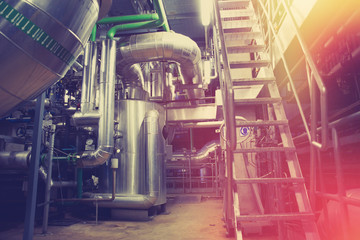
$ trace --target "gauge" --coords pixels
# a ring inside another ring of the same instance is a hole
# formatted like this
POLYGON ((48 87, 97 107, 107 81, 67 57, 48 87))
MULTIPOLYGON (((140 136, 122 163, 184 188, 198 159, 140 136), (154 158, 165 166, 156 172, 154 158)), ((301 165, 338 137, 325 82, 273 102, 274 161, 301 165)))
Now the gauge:
POLYGON ((86 145, 93 145, 94 141, 92 138, 90 138, 86 140, 86 145))

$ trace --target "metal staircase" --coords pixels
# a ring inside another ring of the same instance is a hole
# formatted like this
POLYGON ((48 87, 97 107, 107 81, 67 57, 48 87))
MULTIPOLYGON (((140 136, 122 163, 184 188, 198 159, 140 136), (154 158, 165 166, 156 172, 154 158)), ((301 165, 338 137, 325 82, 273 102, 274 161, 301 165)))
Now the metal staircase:
POLYGON ((226 177, 224 207, 224 216, 225 224, 229 234, 234 233, 237 240, 243 239, 243 234, 250 232, 261 233, 265 228, 279 239, 319 239, 317 229, 305 186, 304 181, 281 98, 278 89, 261 31, 252 4, 251 0, 222 1, 216 0, 215 5, 217 34, 219 42, 222 61, 220 76, 220 82, 222 95, 224 122, 223 145, 226 168, 226 177), (249 136, 244 140, 240 133, 245 127, 249 136))

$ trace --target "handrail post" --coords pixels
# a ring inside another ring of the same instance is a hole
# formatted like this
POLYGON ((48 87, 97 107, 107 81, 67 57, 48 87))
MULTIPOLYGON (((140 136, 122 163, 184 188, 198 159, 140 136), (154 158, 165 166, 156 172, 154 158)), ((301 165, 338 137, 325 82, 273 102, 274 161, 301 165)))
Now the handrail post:
POLYGON ((348 229, 349 231, 349 219, 347 205, 345 202, 344 197, 346 197, 346 194, 343 182, 343 173, 341 164, 340 153, 339 147, 340 147, 337 131, 336 127, 332 127, 332 136, 334 151, 334 156, 336 172, 337 190, 340 206, 340 210, 342 225, 344 240, 348 240, 349 238, 348 229))
MULTIPOLYGON (((312 141, 313 141, 317 139, 317 100, 318 96, 316 86, 316 82, 315 82, 312 74, 310 74, 310 82, 309 86, 310 90, 311 114, 311 118, 310 131, 312 141)), ((309 192, 310 202, 313 210, 315 210, 316 202, 315 191, 316 193, 316 149, 315 145, 311 144, 310 145, 310 194, 309 192)))

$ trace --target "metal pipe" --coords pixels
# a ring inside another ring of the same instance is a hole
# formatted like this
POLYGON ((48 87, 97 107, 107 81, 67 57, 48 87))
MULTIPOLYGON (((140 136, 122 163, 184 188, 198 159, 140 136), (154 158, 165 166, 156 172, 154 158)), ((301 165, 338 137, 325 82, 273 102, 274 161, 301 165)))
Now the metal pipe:
POLYGON ((96 70, 97 66, 97 43, 95 42, 91 42, 91 41, 87 43, 84 54, 84 63, 83 80, 82 84, 81 107, 81 112, 84 114, 92 110, 93 110, 95 104, 94 99, 94 88, 95 82, 97 78, 96 70))
POLYGON ((116 49, 116 41, 107 39, 102 41, 102 47, 100 73, 100 83, 99 112, 100 116, 98 134, 98 148, 90 153, 84 152, 78 161, 78 167, 84 168, 89 167, 93 167, 101 165, 107 161, 112 154, 114 146, 114 140, 113 136, 114 132, 114 110, 115 88, 115 71, 116 49))
POLYGON ((339 202, 340 200, 340 198, 342 198, 345 203, 349 205, 360 207, 360 200, 355 198, 348 197, 339 197, 339 195, 337 194, 332 194, 320 192, 316 192, 316 196, 317 195, 323 198, 336 201, 339 202))
POLYGON ((209 157, 209 155, 210 153, 215 151, 220 144, 218 140, 214 140, 207 143, 197 152, 193 154, 192 155, 191 152, 183 153, 177 153, 179 154, 174 153, 172 159, 175 160, 187 161, 189 157, 190 153, 191 154, 191 159, 193 161, 200 161, 204 160, 209 157))
MULTIPOLYGON (((187 84, 198 84, 202 82, 201 65, 201 53, 199 48, 195 42, 189 38, 180 34, 169 32, 154 32, 156 33, 151 33, 132 35, 127 42, 126 42, 118 49, 117 70, 120 75, 124 75, 128 65, 130 65, 141 62, 158 61, 164 61, 171 60, 180 63, 182 74, 187 84)), ((204 96, 203 91, 198 89, 196 90, 187 90, 188 92, 189 98, 196 98, 204 96)))
MULTIPOLYGON (((311 107, 311 120, 310 131, 312 141, 317 139, 316 129, 317 127, 317 97, 318 97, 315 80, 314 82, 313 80, 313 76, 314 75, 310 74, 310 85, 311 107)), ((316 203, 315 190, 316 192, 316 147, 312 144, 310 144, 310 193, 309 191, 310 202, 313 210, 315 209, 316 203)))
POLYGON ((0 152, 0 168, 5 169, 28 169, 28 168, 30 161, 31 155, 31 151, 23 151, 19 152, 15 151, 12 151, 8 152, 0 152))
POLYGON ((72 120, 75 126, 80 126, 87 125, 85 126, 93 125, 97 125, 100 117, 99 113, 94 111, 95 103, 95 84, 97 77, 97 43, 90 41, 86 45, 84 56, 84 63, 82 84, 81 107, 81 112, 77 112, 72 116, 72 120))
POLYGON ((154 8, 157 12, 158 18, 157 20, 144 21, 138 22, 133 21, 132 23, 117 25, 113 27, 108 31, 107 36, 109 39, 113 39, 116 33, 122 31, 126 31, 140 29, 149 29, 161 27, 166 31, 170 31, 170 30, 166 16, 165 11, 162 0, 153 0, 153 4, 154 8))
POLYGON ((343 179, 344 180, 343 176, 341 159, 340 158, 339 141, 338 137, 337 130, 336 128, 332 128, 332 136, 334 148, 334 155, 336 172, 337 192, 340 205, 340 214, 342 223, 342 228, 343 232, 344 240, 348 240, 349 238, 348 234, 349 226, 349 218, 347 206, 343 198, 347 196, 346 195, 343 179))
POLYGON ((148 193, 149 197, 153 198, 154 204, 159 196, 160 190, 160 186, 159 177, 161 169, 161 164, 162 156, 158 156, 162 153, 159 153, 160 145, 161 144, 159 140, 160 136, 159 135, 161 131, 159 129, 159 112, 156 110, 151 110, 146 113, 144 121, 145 125, 146 139, 146 155, 148 166, 147 171, 148 193))
POLYGON ((78 198, 60 199, 56 199, 53 201, 58 202, 93 202, 96 204, 106 202, 111 202, 115 200, 116 196, 116 168, 112 168, 113 178, 112 189, 112 193, 110 194, 105 194, 109 196, 99 195, 97 195, 91 198, 78 198))
POLYGON ((281 46, 282 46, 279 39, 278 35, 277 35, 271 20, 268 13, 267 14, 266 9, 265 7, 261 1, 258 1, 258 2, 262 9, 266 17, 268 23, 271 30, 277 46, 279 50, 280 56, 282 60, 284 67, 285 70, 289 80, 290 85, 294 94, 294 97, 296 101, 305 130, 309 141, 312 142, 311 135, 308 127, 307 124, 306 118, 303 110, 297 93, 296 90, 293 79, 290 72, 289 68, 285 60, 284 51, 281 46))
MULTIPOLYGON (((336 120, 330 123, 329 124, 329 128, 334 128, 334 127, 338 128, 348 124, 351 122, 353 125, 355 121, 360 121, 360 111, 354 113, 344 117, 336 120)), ((306 134, 302 134, 293 138, 293 141, 299 141, 306 137, 306 134)), ((322 127, 319 127, 315 130, 318 132, 322 130, 322 127)))
POLYGON ((77 196, 78 198, 82 198, 82 197, 83 189, 82 191, 83 183, 83 169, 81 168, 77 168, 76 176, 77 180, 77 196))
POLYGON ((104 18, 97 22, 97 24, 103 24, 122 23, 130 23, 148 21, 159 20, 159 16, 158 13, 151 13, 149 14, 132 15, 118 16, 112 17, 108 17, 104 18))
POLYGON ((92 30, 90 37, 90 41, 95 42, 96 40, 97 26, 96 24, 95 24, 92 30))
POLYGON ((54 149, 55 133, 56 125, 51 125, 49 133, 50 134, 49 147, 47 156, 48 164, 48 172, 46 181, 44 202, 45 202, 43 213, 43 218, 42 233, 45 234, 47 233, 48 225, 49 208, 50 202, 50 192, 52 184, 53 184, 52 179, 52 169, 53 157, 54 149))
POLYGON ((189 164, 189 191, 191 194, 192 190, 192 174, 191 169, 192 171, 191 167, 192 168, 191 164, 192 158, 193 142, 193 130, 191 127, 189 131, 190 133, 190 147, 189 162, 188 160, 189 164))
POLYGON ((165 13, 165 9, 162 0, 153 0, 154 9, 155 9, 159 16, 158 24, 162 26, 164 31, 170 31, 170 28, 168 23, 166 14, 165 13))
POLYGON ((77 181, 52 181, 51 187, 55 188, 59 188, 66 187, 72 188, 77 186, 77 181))
POLYGON ((320 143, 316 142, 316 138, 312 140, 311 144, 322 150, 326 150, 327 146, 328 136, 328 130, 327 97, 327 91, 322 79, 322 78, 312 57, 309 49, 305 41, 301 35, 299 27, 297 24, 295 19, 287 4, 284 0, 281 0, 282 4, 284 7, 286 12, 290 17, 293 25, 295 29, 295 33, 304 54, 306 60, 311 69, 312 73, 314 74, 314 78, 319 89, 320 93, 321 118, 322 132, 322 142, 320 143))

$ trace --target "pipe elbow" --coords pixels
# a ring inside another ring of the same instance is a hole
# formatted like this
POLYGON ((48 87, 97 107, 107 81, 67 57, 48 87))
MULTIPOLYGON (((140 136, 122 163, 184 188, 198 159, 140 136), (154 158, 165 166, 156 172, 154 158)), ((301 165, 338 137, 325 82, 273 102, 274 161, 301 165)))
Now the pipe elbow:
POLYGON ((105 163, 110 158, 112 154, 113 148, 112 146, 100 146, 98 149, 92 152, 84 152, 80 158, 77 162, 77 166, 81 168, 89 168, 99 166, 105 163))

